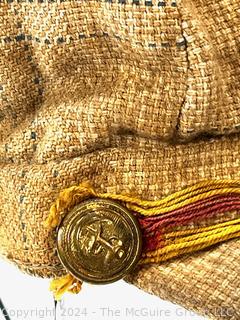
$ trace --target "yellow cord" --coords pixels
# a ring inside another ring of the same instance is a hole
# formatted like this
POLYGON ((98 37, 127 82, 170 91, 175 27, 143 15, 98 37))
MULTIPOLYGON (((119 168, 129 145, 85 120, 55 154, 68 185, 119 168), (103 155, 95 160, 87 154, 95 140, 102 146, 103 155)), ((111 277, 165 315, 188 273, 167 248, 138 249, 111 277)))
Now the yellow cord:
POLYGON ((171 258, 179 256, 186 253, 194 252, 224 241, 231 239, 240 237, 240 226, 235 226, 228 230, 225 230, 216 234, 208 236, 207 238, 201 238, 196 240, 190 241, 183 241, 179 243, 174 244, 165 246, 165 247, 152 252, 150 252, 143 254, 143 258, 140 262, 140 264, 157 263, 165 261, 171 258))
MULTIPOLYGON (((55 203, 51 206, 49 215, 44 223, 45 227, 52 228, 56 228, 65 214, 80 202, 90 198, 96 198, 116 200, 121 201, 130 210, 136 213, 139 213, 144 216, 152 216, 165 214, 188 205, 196 203, 198 201, 207 199, 214 196, 235 194, 240 196, 240 181, 236 180, 205 180, 194 185, 183 189, 158 200, 143 200, 131 195, 123 194, 99 193, 86 181, 77 186, 73 186, 61 191, 58 198, 55 203)), ((139 264, 154 263, 159 263, 180 255, 197 251, 227 240, 240 237, 240 218, 229 220, 222 223, 217 223, 211 226, 205 227, 194 226, 187 229, 166 232, 166 230, 162 230, 164 243, 163 247, 154 250, 142 253, 142 257, 139 264)), ((81 282, 69 274, 61 278, 52 280, 50 288, 58 300, 65 291, 77 293, 81 288, 81 282)), ((227 212, 228 215, 233 212, 227 212)))
POLYGON ((58 300, 60 300, 62 296, 65 292, 73 293, 76 294, 80 292, 82 284, 82 282, 73 277, 71 274, 68 274, 64 276, 56 279, 53 279, 50 284, 50 291, 52 291, 55 299, 58 300))
POLYGON ((236 193, 240 194, 240 182, 237 180, 207 180, 183 189, 159 200, 143 200, 123 194, 99 193, 95 191, 89 182, 84 182, 78 186, 74 186, 61 191, 57 200, 51 207, 49 216, 44 223, 45 227, 54 228, 58 225, 61 219, 61 215, 64 215, 64 210, 68 210, 78 203, 91 197, 116 200, 124 202, 129 209, 147 216, 167 213, 186 205, 191 204, 199 200, 205 199, 211 196, 223 194, 236 193), (144 207, 153 208, 151 209, 145 209, 144 207))

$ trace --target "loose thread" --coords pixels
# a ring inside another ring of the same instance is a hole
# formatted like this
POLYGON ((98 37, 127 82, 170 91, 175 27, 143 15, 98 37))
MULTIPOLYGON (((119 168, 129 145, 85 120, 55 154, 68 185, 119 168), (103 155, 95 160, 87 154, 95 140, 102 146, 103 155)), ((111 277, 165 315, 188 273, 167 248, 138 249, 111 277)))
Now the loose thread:
POLYGON ((50 291, 52 291, 54 296, 55 300, 60 300, 62 296, 65 292, 73 293, 75 294, 79 293, 81 289, 82 283, 81 281, 75 278, 70 274, 68 274, 64 276, 56 279, 53 279, 50 284, 50 291))
POLYGON ((44 226, 50 228, 55 228, 57 227, 59 223, 61 218, 61 213, 63 216, 64 210, 68 209, 72 207, 76 204, 81 202, 81 201, 85 200, 91 196, 97 196, 96 192, 95 191, 88 182, 84 182, 79 186, 73 186, 69 188, 65 189, 61 191, 58 198, 55 203, 51 206, 50 211, 50 213, 48 217, 44 222, 44 226))

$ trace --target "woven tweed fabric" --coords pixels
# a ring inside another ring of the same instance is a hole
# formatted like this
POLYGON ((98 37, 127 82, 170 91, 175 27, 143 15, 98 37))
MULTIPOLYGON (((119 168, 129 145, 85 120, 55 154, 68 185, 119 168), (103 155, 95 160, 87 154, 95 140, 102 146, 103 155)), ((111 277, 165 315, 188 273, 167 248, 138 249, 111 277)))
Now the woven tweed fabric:
MULTIPOLYGON (((90 1, 1 0, 0 5, 0 254, 19 266, 21 270, 42 277, 60 276, 65 272, 57 257, 53 233, 43 228, 43 222, 48 215, 50 207, 61 189, 78 184, 87 178, 99 192, 133 193, 145 199, 157 199, 205 179, 240 179, 240 58, 240 9, 238 0, 186 0, 176 1, 134 0, 90 1)), ((150 265, 134 271, 126 280, 149 292, 182 305, 214 319, 240 320, 240 240, 232 240, 203 251, 157 265, 150 265)))

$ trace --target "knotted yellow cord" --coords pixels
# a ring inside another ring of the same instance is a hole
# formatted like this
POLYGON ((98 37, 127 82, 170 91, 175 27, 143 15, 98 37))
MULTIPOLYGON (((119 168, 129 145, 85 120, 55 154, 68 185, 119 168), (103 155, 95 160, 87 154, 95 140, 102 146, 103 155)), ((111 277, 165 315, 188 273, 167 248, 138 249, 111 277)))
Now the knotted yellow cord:
MULTIPOLYGON (((49 215, 47 219, 44 223, 46 227, 53 228, 57 227, 66 213, 77 204, 84 200, 91 198, 111 199, 119 201, 134 213, 137 213, 145 217, 149 216, 166 215, 166 214, 203 200, 216 196, 230 196, 234 194, 240 197, 240 181, 236 180, 206 180, 167 196, 159 200, 143 200, 136 197, 124 194, 100 193, 95 190, 89 182, 84 182, 77 186, 73 186, 60 192, 59 196, 55 203, 51 206, 49 215)), ((163 231, 165 241, 163 246, 151 251, 143 252, 140 264, 161 262, 181 255, 185 253, 190 253, 230 239, 240 237, 240 218, 234 218, 222 223, 216 223, 212 226, 204 227, 195 226, 187 230, 163 231)), ((51 285, 51 289, 55 292, 55 296, 58 298, 66 291, 75 286, 78 292, 81 288, 79 280, 76 280, 73 287, 74 280, 72 276, 68 274, 67 278, 55 279, 51 285)))

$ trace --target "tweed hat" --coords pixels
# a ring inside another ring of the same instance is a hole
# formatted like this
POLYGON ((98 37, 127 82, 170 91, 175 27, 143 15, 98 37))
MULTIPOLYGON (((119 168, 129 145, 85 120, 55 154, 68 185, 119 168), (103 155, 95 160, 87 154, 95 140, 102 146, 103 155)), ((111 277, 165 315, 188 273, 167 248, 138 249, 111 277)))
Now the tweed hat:
MULTIPOLYGON (((0 5, 0 255, 17 265, 21 270, 36 276, 54 278, 63 276, 66 271, 57 254, 55 233, 42 224, 49 216, 49 210, 62 191, 87 181, 99 193, 117 195, 124 194, 151 201, 164 199, 200 184, 209 185, 217 198, 208 198, 200 205, 213 207, 210 217, 198 208, 181 215, 181 221, 188 221, 187 226, 182 223, 174 230, 179 232, 199 229, 214 230, 215 225, 223 227, 218 242, 208 242, 209 246, 174 256, 166 261, 150 260, 148 264, 139 265, 126 276, 125 280, 148 292, 181 305, 213 319, 240 320, 240 232, 239 227, 240 141, 239 137, 240 123, 240 8, 238 0, 164 0, 90 0, 82 1, 60 0, 1 0, 0 5), (222 235, 232 223, 236 227, 229 238, 222 235), (221 209, 215 205, 220 201, 221 209)), ((159 237, 153 233, 150 245, 159 237)), ((188 198, 195 204, 191 191, 188 198)), ((173 223, 178 218, 173 214, 173 223)))

